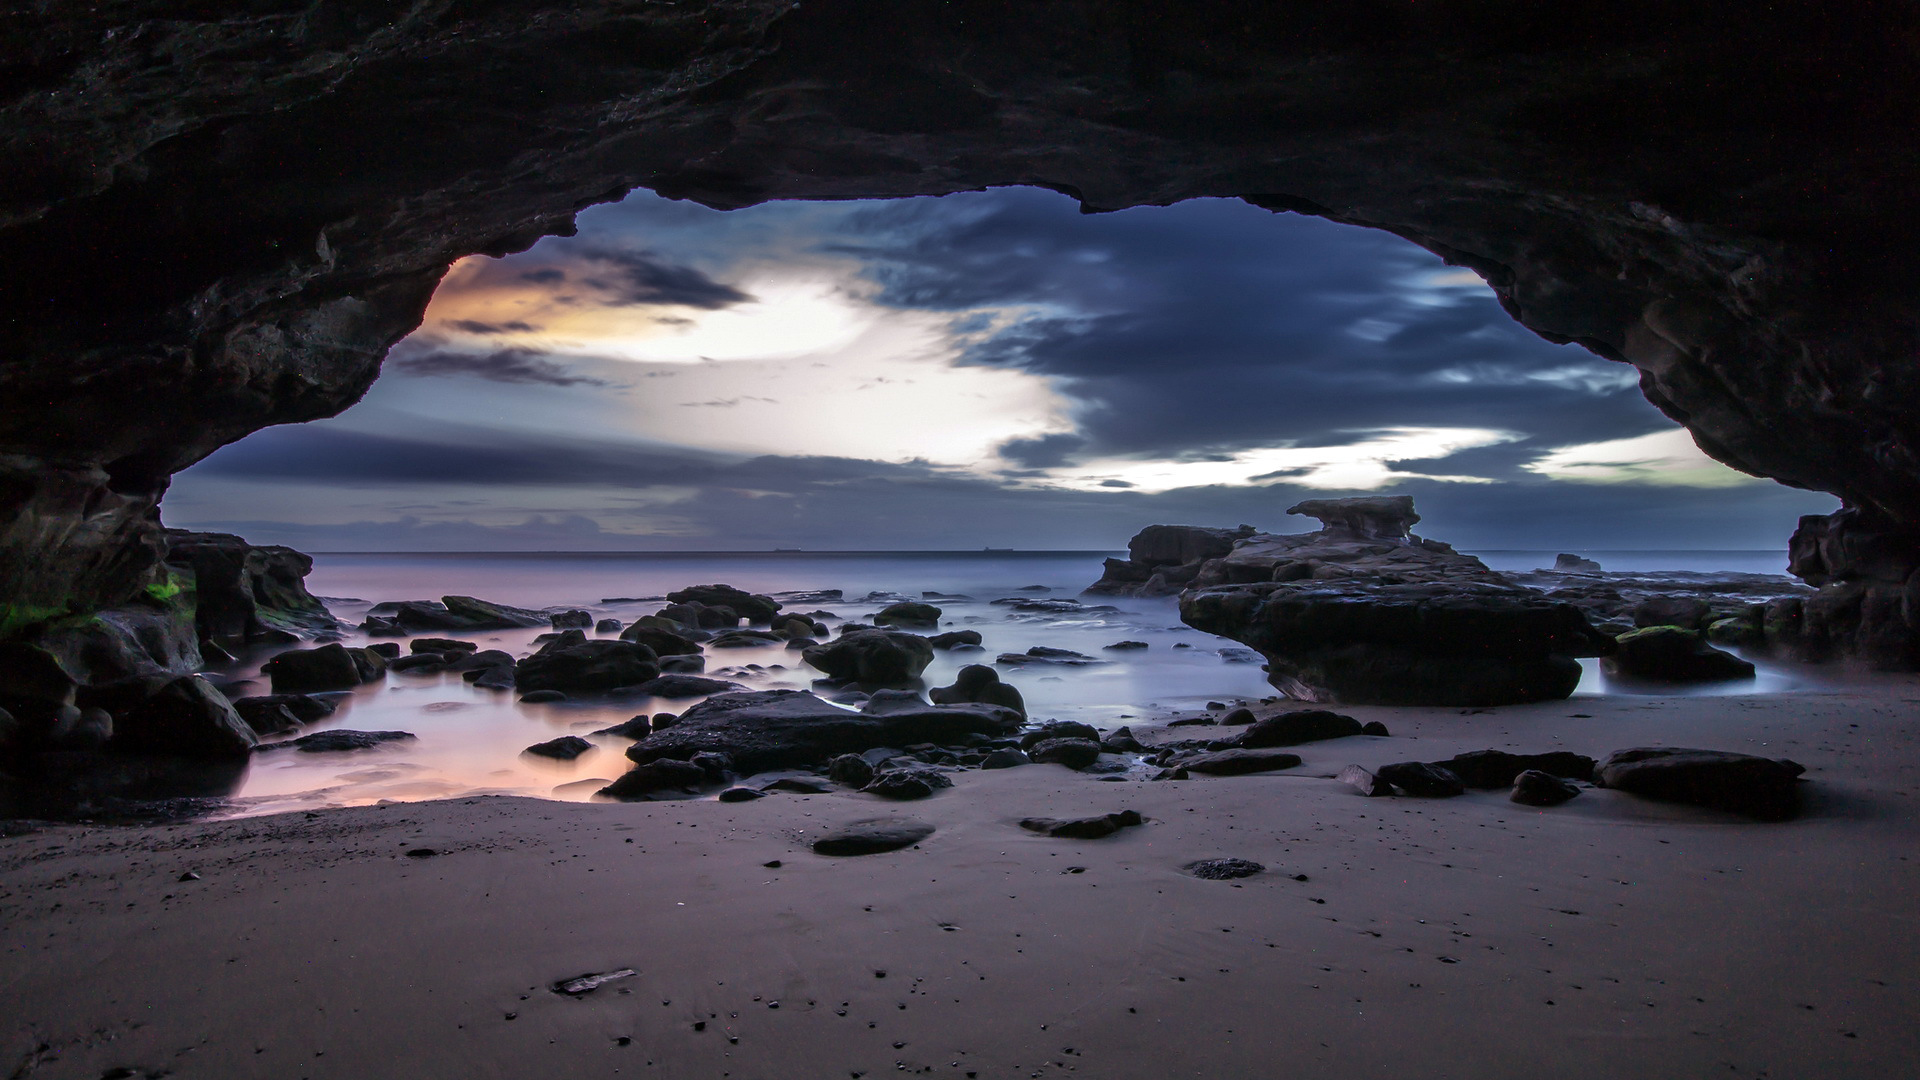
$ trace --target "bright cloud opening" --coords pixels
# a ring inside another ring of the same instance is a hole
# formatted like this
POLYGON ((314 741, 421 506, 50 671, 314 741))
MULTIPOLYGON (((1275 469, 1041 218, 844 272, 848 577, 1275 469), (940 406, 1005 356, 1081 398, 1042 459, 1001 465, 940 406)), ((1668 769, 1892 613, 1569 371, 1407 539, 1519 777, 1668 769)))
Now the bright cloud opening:
POLYGON ((1756 484, 1766 482, 1734 470, 1702 454, 1685 430, 1675 429, 1641 436, 1561 447, 1524 466, 1528 470, 1556 480, 1603 484, 1639 484, 1717 488, 1756 484))
POLYGON ((1152 494, 1186 487, 1249 486, 1282 482, 1305 487, 1334 490, 1373 490, 1415 479, 1486 485, 1495 481, 1477 476, 1404 473, 1391 467, 1394 461, 1440 459, 1463 450, 1514 441, 1522 437, 1511 432, 1489 429, 1399 427, 1356 433, 1371 436, 1349 444, 1330 446, 1281 446, 1245 450, 1213 459, 1169 461, 1106 459, 1048 471, 1048 484, 1078 490, 1111 490, 1117 486, 1152 494))

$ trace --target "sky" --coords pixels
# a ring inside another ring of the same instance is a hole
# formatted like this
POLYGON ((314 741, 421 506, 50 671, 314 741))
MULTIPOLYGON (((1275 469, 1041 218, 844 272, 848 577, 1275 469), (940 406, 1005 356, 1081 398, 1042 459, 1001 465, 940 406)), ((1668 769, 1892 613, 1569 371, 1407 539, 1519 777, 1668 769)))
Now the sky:
POLYGON ((546 239, 522 255, 461 260, 444 279, 419 330, 394 348, 366 399, 334 419, 261 430, 178 475, 162 509, 167 523, 317 551, 1116 549, 1146 524, 1252 525, 1280 533, 1316 524, 1284 513, 1297 500, 1356 494, 1413 494, 1427 535, 1469 549, 1781 549, 1800 514, 1832 512, 1838 500, 1747 476, 1713 462, 1639 394, 1635 369, 1540 339, 1509 319, 1479 277, 1393 236, 1215 198, 1087 216, 1073 199, 1037 188, 1003 188, 931 198, 833 203, 778 202, 724 213, 644 192, 580 214, 576 237, 546 239))

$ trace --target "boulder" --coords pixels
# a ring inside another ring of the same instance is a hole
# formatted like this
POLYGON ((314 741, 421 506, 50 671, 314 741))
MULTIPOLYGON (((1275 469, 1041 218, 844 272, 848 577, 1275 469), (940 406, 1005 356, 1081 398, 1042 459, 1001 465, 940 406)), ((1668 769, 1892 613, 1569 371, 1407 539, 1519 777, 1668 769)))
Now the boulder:
POLYGON ((670 603, 693 603, 728 608, 751 623, 768 623, 781 609, 782 605, 770 597, 749 593, 728 585, 715 584, 688 587, 666 594, 670 603))
POLYGON ((977 630, 958 630, 942 633, 931 637, 929 641, 933 648, 944 651, 959 648, 976 648, 982 645, 983 637, 977 630))
POLYGON ((1337 781, 1354 789, 1363 795, 1371 797, 1388 796, 1393 794, 1392 785, 1372 772, 1359 765, 1348 765, 1335 776, 1337 781))
POLYGON ((521 695, 519 701, 524 704, 540 704, 561 702, 568 700, 567 695, 561 691, 547 689, 549 690, 534 690, 521 695))
POLYGON ((932 689, 929 696, 935 704, 981 703, 1005 706, 1026 715, 1023 698, 1017 689, 1001 681, 998 671, 984 665, 967 665, 957 673, 954 685, 932 689))
POLYGON ((884 608, 873 617, 874 623, 880 626, 893 626, 917 629, 930 629, 937 626, 943 610, 933 605, 919 602, 906 601, 892 604, 884 608))
POLYGON ((1179 766, 1191 772, 1222 776, 1241 775, 1297 767, 1303 761, 1298 755, 1275 749, 1227 749, 1180 760, 1179 766))
POLYGON ((1102 651, 1132 651, 1145 650, 1150 647, 1148 643, 1134 640, 1124 640, 1104 646, 1102 651))
POLYGON ((1233 740, 1235 746, 1251 749, 1300 745, 1306 743, 1362 734, 1363 726, 1355 718, 1325 710, 1295 710, 1267 717, 1254 722, 1233 740))
POLYGON ((570 630, 544 645, 539 651, 514 665, 513 681, 521 690, 557 690, 569 693, 604 691, 646 683, 661 675, 651 648, 622 640, 589 640, 579 630, 570 630))
POLYGON ((248 645, 285 642, 335 632, 339 625, 323 603, 307 591, 304 580, 313 567, 311 557, 287 547, 254 545, 235 535, 166 530, 165 580, 154 588, 189 594, 197 637, 232 651, 248 645))
POLYGON ((524 753, 559 760, 572 760, 594 749, 594 744, 581 737, 569 735, 534 744, 525 748, 524 753))
POLYGON ((831 680, 866 684, 897 684, 916 679, 932 660, 934 650, 926 638, 908 633, 874 629, 846 633, 832 641, 807 648, 801 653, 804 662, 826 674, 831 680))
POLYGON ((1579 795, 1581 790, 1574 782, 1541 770, 1530 769, 1518 773, 1513 782, 1509 798, 1514 803, 1536 806, 1552 806, 1561 804, 1579 795))
POLYGON ((1098 839, 1114 834, 1123 828, 1141 826, 1145 819, 1136 811, 1127 810, 1101 815, 1067 819, 1042 817, 1025 818, 1019 822, 1022 828, 1054 838, 1079 839, 1098 839))
POLYGON ((1217 858, 1197 861, 1182 867, 1194 876, 1206 880, 1233 880, 1257 875, 1266 869, 1264 865, 1254 861, 1237 858, 1217 858))
MULTIPOLYGON (((61 709, 46 737, 46 745, 51 750, 81 752, 98 750, 107 746, 115 734, 114 717, 104 709, 66 707, 61 709)), ((5 736, 0 733, 0 748, 4 748, 5 736)), ((5 719, 0 717, 0 726, 5 725, 5 719)))
POLYGON ((1691 630, 1703 629, 1712 618, 1712 607, 1704 600, 1694 596, 1678 595, 1664 595, 1649 598, 1636 605, 1632 611, 1632 620, 1636 628, 1674 626, 1691 630))
POLYGON ((1680 748, 1636 748, 1614 752, 1595 769, 1596 784, 1654 799, 1713 807, 1772 822, 1796 817, 1800 804, 1798 777, 1806 770, 1796 762, 1729 752, 1680 748))
POLYGON ((635 739, 644 738, 653 731, 652 720, 646 715, 641 713, 619 724, 594 731, 594 735, 611 735, 635 739))
POLYGON ((235 700, 231 703, 236 712, 257 735, 279 734, 296 729, 302 725, 316 722, 332 714, 338 707, 332 700, 294 693, 245 697, 235 700))
POLYGON ((1671 625, 1655 625, 1632 631, 1619 636, 1617 653, 1602 660, 1603 668, 1609 675, 1666 682, 1705 682, 1750 679, 1757 673, 1753 664, 1709 644, 1700 632, 1671 625))
POLYGON ((1092 765, 1099 757, 1101 750, 1097 740, 1073 738, 1051 738, 1040 741, 1028 749, 1028 757, 1035 763, 1054 763, 1078 770, 1092 765))
POLYGON ((1423 762, 1403 762, 1382 766, 1375 772, 1379 780, 1391 785, 1405 795, 1426 798, 1454 797, 1464 793, 1465 786, 1460 779, 1445 767, 1423 762))
POLYGON ((1022 732, 1020 736, 1021 748, 1029 750, 1041 742, 1053 739, 1075 739, 1099 743, 1101 737, 1097 729, 1082 721, 1047 721, 1038 727, 1022 732))
POLYGON ((861 788, 861 792, 897 800, 908 800, 930 797, 934 791, 952 787, 952 781, 944 772, 926 765, 878 771, 868 783, 861 788))
POLYGON ((389 661, 387 666, 389 672, 398 673, 435 674, 445 671, 453 660, 448 655, 428 652, 417 652, 389 661))
POLYGON ((725 803, 736 803, 756 800, 766 797, 767 792, 745 787, 732 787, 720 792, 717 797, 717 801, 725 803))
POLYGON ((644 622, 648 625, 658 625, 653 620, 693 630, 736 628, 742 618, 733 608, 724 606, 712 606, 696 602, 669 604, 655 615, 635 622, 644 622))
POLYGON ((414 654, 429 653, 455 656, 471 654, 477 652, 479 647, 476 643, 462 640, 437 637, 416 637, 409 641, 409 652, 414 654))
POLYGON ((358 653, 337 642, 310 649, 291 649, 274 656, 262 669, 269 675, 274 693, 301 693, 351 689, 379 676, 372 672, 373 662, 363 651, 358 653))
POLYGON ((717 694, 747 689, 739 683, 687 674, 663 674, 633 688, 635 692, 663 698, 676 699, 717 694))
POLYGON ((707 771, 685 760, 663 759, 639 764, 598 791, 598 795, 625 800, 644 800, 656 797, 681 798, 716 785, 707 771))
POLYGON ((597 620, 594 624, 595 633, 618 633, 622 630, 624 625, 620 619, 608 617, 597 620))
POLYGON ((1602 566, 1596 561, 1573 554, 1567 553, 1556 554, 1553 570, 1562 573, 1597 573, 1602 572, 1602 566))
POLYGON ((707 647, 720 649, 776 646, 786 644, 786 639, 770 633, 760 631, 735 629, 718 634, 707 643, 707 647))
POLYGON ((980 768, 994 770, 1024 766, 1032 763, 1028 755, 1023 750, 1007 747, 1002 747, 989 752, 980 763, 980 768))
POLYGON ((849 753, 834 757, 828 764, 827 772, 830 779, 837 783, 856 788, 862 788, 872 780, 875 774, 874 766, 859 754, 849 753))
POLYGON ((17 641, 0 642, 0 708, 7 708, 23 726, 50 720, 55 709, 75 704, 79 682, 50 651, 37 645, 17 641))
POLYGON ((291 740, 259 745, 256 749, 260 752, 291 750, 307 753, 349 752, 374 748, 390 743, 417 739, 413 733, 401 731, 368 731, 345 729, 330 729, 291 740))
POLYGON ((835 828, 816 838, 810 846, 815 853, 826 856, 860 856, 896 850, 918 844, 937 831, 933 825, 907 818, 890 817, 856 822, 835 828))
POLYGON ((549 616, 550 624, 553 630, 584 629, 594 626, 594 619, 590 612, 578 609, 555 613, 549 616))
POLYGON ((1414 509, 1414 501, 1411 496, 1369 496, 1348 498, 1308 500, 1289 508, 1287 514, 1314 517, 1322 522, 1324 531, 1343 531, 1364 539, 1408 540, 1412 526, 1422 520, 1414 509))
POLYGON ((490 602, 467 596, 449 595, 442 597, 442 603, 452 616, 465 620, 473 629, 492 630, 548 626, 550 617, 542 612, 490 602))
POLYGON ((957 743, 975 735, 1000 736, 1018 730, 1023 718, 1009 708, 987 705, 932 706, 879 714, 850 712, 803 691, 776 690, 724 694, 690 707, 669 730, 658 730, 628 749, 628 757, 642 763, 665 758, 685 759, 700 751, 725 751, 743 773, 819 765, 841 754, 862 752, 876 747, 957 743))
POLYGON ((1536 771, 1573 780, 1591 781, 1596 764, 1593 758, 1565 751, 1536 754, 1517 754, 1491 749, 1459 754, 1452 758, 1430 763, 1451 773, 1469 788, 1489 789, 1509 787, 1523 771, 1536 771))
POLYGON ((1252 526, 1244 525, 1231 529, 1173 525, 1147 526, 1129 542, 1129 559, 1106 559, 1102 578, 1085 591, 1091 594, 1157 596, 1175 593, 1192 581, 1203 564, 1229 554, 1237 542, 1256 534, 1252 526))

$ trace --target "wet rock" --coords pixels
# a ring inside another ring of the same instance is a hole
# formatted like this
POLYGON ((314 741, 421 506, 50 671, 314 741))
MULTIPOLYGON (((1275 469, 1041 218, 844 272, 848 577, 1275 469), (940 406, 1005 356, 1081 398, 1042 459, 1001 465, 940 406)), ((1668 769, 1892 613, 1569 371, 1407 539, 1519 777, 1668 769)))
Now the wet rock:
POLYGON ((926 798, 938 790, 952 787, 952 781, 943 771, 930 767, 907 767, 876 772, 872 779, 859 790, 894 800, 908 800, 926 798))
POLYGON ((284 546, 250 544, 240 536, 169 529, 165 532, 167 584, 190 588, 193 622, 199 639, 233 652, 249 645, 282 643, 338 631, 339 625, 323 603, 307 590, 304 580, 312 569, 312 558, 284 546))
POLYGON ((1632 620, 1636 628, 1674 626, 1691 630, 1701 630, 1712 617, 1712 609, 1706 601, 1694 596, 1668 595, 1650 598, 1633 607, 1632 620))
POLYGON ((769 597, 750 593, 728 585, 714 584, 688 587, 667 594, 667 600, 673 604, 692 603, 728 608, 751 623, 768 623, 781 609, 783 605, 769 597))
POLYGON ((1104 646, 1103 651, 1132 651, 1145 650, 1150 647, 1148 643, 1134 640, 1124 640, 1104 646))
POLYGON ((234 709, 255 732, 262 735, 277 734, 292 730, 303 724, 313 723, 333 714, 337 708, 337 703, 329 699, 300 694, 290 693, 245 697, 232 701, 234 709))
POLYGON ((584 738, 569 735, 534 744, 525 748, 524 753, 560 760, 572 760, 594 749, 594 745, 584 738))
POLYGON ((702 654, 682 655, 664 655, 659 658, 659 665, 663 674, 699 674, 705 670, 705 659, 702 654))
POLYGON ((1254 535, 1253 526, 1245 525, 1232 529, 1176 525, 1153 525, 1142 530, 1129 542, 1129 559, 1107 559, 1103 578, 1085 591, 1096 594, 1152 596, 1174 594, 1190 581, 1204 561, 1227 555, 1238 540, 1254 535))
POLYGON ((808 777, 786 777, 764 785, 762 790, 769 792, 781 792, 806 795, 829 794, 833 789, 828 783, 808 777))
POLYGON ((724 693, 747 689, 742 685, 735 682, 686 674, 664 674, 634 687, 635 692, 668 699, 675 699, 724 693))
POLYGON ((549 616, 550 626, 555 630, 578 629, 585 629, 593 626, 594 620, 592 614, 584 610, 575 609, 556 613, 549 616))
POLYGON ((369 637, 405 637, 409 632, 395 620, 368 615, 358 627, 361 632, 369 637))
POLYGON ((936 627, 943 610, 931 604, 907 601, 890 604, 875 615, 873 620, 876 625, 916 629, 930 629, 936 627))
POLYGON ((1055 647, 1035 646, 1023 653, 1001 653, 994 662, 1006 666, 1024 666, 1040 664, 1049 664, 1065 666, 1084 666, 1109 663, 1103 660, 1070 650, 1055 647))
POLYGON ((1636 630, 1620 636, 1618 651, 1601 662, 1608 675, 1677 683, 1726 681, 1755 678, 1756 670, 1753 664, 1710 645, 1699 632, 1670 625, 1657 625, 1636 630))
POLYGON ((522 704, 538 704, 562 702, 568 700, 567 694, 557 690, 535 690, 522 695, 519 699, 522 704))
POLYGON ((697 632, 730 629, 738 626, 742 618, 732 607, 708 605, 696 602, 669 604, 655 615, 637 620, 635 624, 658 628, 679 627, 681 633, 691 636, 697 632))
POLYGON ((933 647, 926 638, 907 633, 874 629, 845 633, 832 642, 805 649, 801 655, 805 663, 823 672, 830 680, 871 685, 904 683, 918 677, 932 661, 933 647))
POLYGON ((716 636, 706 643, 707 647, 719 649, 742 648, 751 648, 786 645, 786 639, 770 633, 752 630, 729 630, 716 636))
POLYGON ((733 787, 723 790, 717 797, 718 801, 726 803, 736 803, 756 800, 766 797, 766 792, 746 787, 733 787))
POLYGON ((1580 787, 1571 781, 1544 771, 1529 769, 1517 774, 1512 784, 1510 800, 1518 804, 1538 806, 1555 806, 1580 795, 1580 787))
POLYGON ((1187 771, 1220 776, 1241 775, 1296 767, 1303 761, 1298 755, 1274 749, 1227 749, 1181 760, 1178 764, 1187 771))
POLYGON ((469 655, 477 652, 479 647, 476 643, 463 640, 438 637, 415 637, 409 643, 409 651, 414 654, 429 653, 456 656, 469 655))
POLYGON ((305 753, 345 752, 369 749, 393 742, 413 740, 417 738, 413 733, 401 731, 366 731, 346 729, 332 729, 307 735, 296 739, 260 745, 257 750, 261 752, 293 750, 305 753))
POLYGON ((1392 785, 1365 768, 1358 765, 1348 765, 1334 778, 1339 782, 1352 788, 1361 794, 1370 797, 1389 796, 1393 794, 1392 785))
POLYGON ((1513 784, 1520 773, 1530 770, 1575 780, 1588 781, 1592 779, 1596 763, 1592 758, 1566 751, 1537 754, 1517 754, 1490 749, 1465 753, 1432 764, 1453 774, 1467 787, 1485 789, 1503 788, 1513 784))
POLYGON ((1248 749, 1299 745, 1311 742, 1360 735, 1364 729, 1361 723, 1352 717, 1325 710, 1294 710, 1259 720, 1232 740, 1239 746, 1248 749))
POLYGON ((450 614, 465 621, 474 629, 491 630, 549 626, 549 616, 541 612, 491 602, 468 596, 449 595, 442 598, 442 603, 450 614))
POLYGON ((1257 718, 1252 710, 1243 706, 1234 708, 1230 710, 1219 719, 1220 724, 1237 726, 1254 724, 1257 718))
POLYGON ((925 706, 920 709, 878 714, 850 712, 803 691, 778 690, 725 694, 689 708, 670 729, 656 732, 628 750, 629 757, 642 762, 666 757, 685 758, 705 749, 730 753, 739 769, 748 773, 817 765, 844 753, 858 753, 872 748, 929 743, 949 746, 973 735, 1006 735, 1019 729, 1021 717, 1011 710, 991 705, 925 706))
POLYGON ((511 655, 501 650, 482 650, 449 664, 447 670, 461 673, 464 680, 480 688, 491 689, 510 689, 514 686, 515 660, 511 655))
POLYGON ((933 689, 929 694, 935 704, 981 703, 1005 706, 1025 716, 1026 712, 1022 696, 1016 688, 1001 681, 997 671, 985 665, 967 665, 959 671, 952 685, 933 689))
POLYGON ((981 646, 983 639, 979 631, 969 630, 958 630, 943 633, 930 637, 929 642, 934 649, 945 651, 960 648, 969 648, 981 646))
POLYGON ((1250 860, 1235 858, 1218 858, 1197 861, 1187 864, 1182 868, 1194 876, 1206 880, 1232 880, 1254 876, 1266 870, 1264 865, 1250 860))
POLYGON ((1403 762, 1381 766, 1377 771, 1377 777, 1410 797, 1439 798, 1458 796, 1464 793, 1466 787, 1457 776, 1443 766, 1419 762, 1403 762))
POLYGON ((1135 753, 1147 751, 1148 747, 1138 741, 1128 726, 1122 726, 1100 740, 1103 751, 1113 753, 1135 753))
POLYGON ((358 657, 345 646, 335 643, 311 649, 290 649, 272 658, 264 668, 276 693, 299 693, 351 689, 377 677, 370 673, 370 664, 364 655, 358 657))
POLYGON ((607 797, 626 800, 643 800, 658 796, 683 797, 715 785, 706 771, 688 761, 671 759, 661 759, 639 764, 596 793, 607 797))
POLYGON ((1051 738, 1040 741, 1029 748, 1028 755, 1034 763, 1054 763, 1078 770, 1092 765, 1099 758, 1100 748, 1097 740, 1074 738, 1051 738))
POLYGON ((660 676, 655 654, 649 647, 622 640, 589 640, 579 630, 569 630, 514 666, 513 681, 523 690, 556 690, 569 693, 588 693, 643 684, 660 676))
POLYGON ((1806 770, 1799 763, 1730 752, 1677 748, 1636 748, 1615 752, 1597 766, 1594 779, 1598 785, 1655 799, 1711 807, 1770 821, 1785 820, 1797 815, 1800 803, 1798 777, 1806 770))
POLYGON ((394 673, 436 674, 445 671, 450 664, 450 660, 446 655, 427 652, 414 652, 416 653, 389 661, 388 670, 394 673))
POLYGON ((1031 764, 1031 759, 1023 750, 1007 747, 1002 747, 989 752, 980 763, 980 768, 993 770, 1017 767, 1031 764))
POLYGON ((231 703, 201 676, 190 676, 140 684, 150 692, 112 700, 114 749, 131 753, 162 754, 198 759, 223 759, 246 758, 258 741, 254 731, 235 710, 231 703))
POLYGON ((1557 572, 1566 573, 1598 573, 1602 571, 1602 566, 1596 561, 1573 554, 1567 553, 1561 553, 1556 555, 1553 569, 1557 572))
POLYGON ((1107 814, 1070 819, 1040 817, 1025 818, 1019 823, 1022 828, 1054 838, 1079 839, 1099 839, 1113 834, 1124 828, 1142 825, 1145 819, 1136 811, 1127 810, 1107 814))
POLYGON ((611 735, 628 738, 639 739, 644 738, 652 732, 653 726, 650 718, 642 713, 616 725, 594 731, 594 735, 611 735))
POLYGON ((1361 734, 1374 737, 1390 737, 1390 732, 1386 725, 1378 720, 1366 722, 1362 727, 1361 734))
POLYGON ((875 772, 873 765, 860 755, 849 753, 834 757, 828 764, 828 775, 834 782, 856 788, 862 788, 873 779, 875 772))
POLYGON ((637 972, 629 967, 601 973, 591 973, 555 982, 551 988, 554 993, 577 997, 589 993, 610 982, 635 976, 637 972))
POLYGON ((935 833, 934 825, 908 818, 884 818, 855 822, 830 830, 813 841, 811 848, 817 854, 828 856, 857 856, 888 852, 918 844, 935 833))
POLYGON ((1098 730, 1089 724, 1075 721, 1049 721, 1036 728, 1022 732, 1020 738, 1022 749, 1030 749, 1042 741, 1053 739, 1068 738, 1097 742, 1101 739, 1098 730))

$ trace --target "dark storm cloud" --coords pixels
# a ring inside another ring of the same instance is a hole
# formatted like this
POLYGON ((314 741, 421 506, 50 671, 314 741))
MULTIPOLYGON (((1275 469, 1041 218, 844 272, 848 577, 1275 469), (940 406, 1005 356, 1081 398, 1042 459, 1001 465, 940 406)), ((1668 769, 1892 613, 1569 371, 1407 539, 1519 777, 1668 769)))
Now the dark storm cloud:
POLYGON ((1028 189, 868 207, 848 219, 856 239, 831 243, 830 249, 862 259, 883 303, 899 307, 963 312, 984 307, 1027 307, 1031 313, 970 345, 965 361, 1063 377, 1062 390, 1082 403, 1077 413, 1087 452, 1174 455, 1201 449, 1231 450, 1289 440, 1326 446, 1350 438, 1340 432, 1394 426, 1500 428, 1540 437, 1518 461, 1554 446, 1647 433, 1669 425, 1632 388, 1630 370, 1575 348, 1551 345, 1515 324, 1484 287, 1439 284, 1439 275, 1464 273, 1397 238, 1218 199, 1086 217, 1066 198, 1028 189))
POLYGON ((591 286, 610 295, 615 303, 624 305, 679 306, 716 310, 752 300, 751 296, 730 285, 714 280, 698 269, 666 262, 651 252, 594 247, 562 248, 588 266, 588 276, 575 275, 579 284, 591 286))
POLYGON ((1059 433, 1034 438, 1010 440, 1001 444, 997 450, 1002 457, 1031 470, 1042 470, 1064 464, 1072 454, 1086 446, 1087 439, 1071 433, 1059 433))
POLYGON ((446 325, 466 333, 485 336, 505 333, 532 332, 539 328, 522 321, 512 320, 497 323, 474 320, 451 320, 446 325))
POLYGON ((468 353, 446 350, 414 351, 397 349, 386 361, 386 370, 421 377, 465 377, 510 384, 540 384, 556 386, 611 386, 603 380, 568 373, 558 364, 539 353, 522 349, 503 349, 485 353, 468 353))

